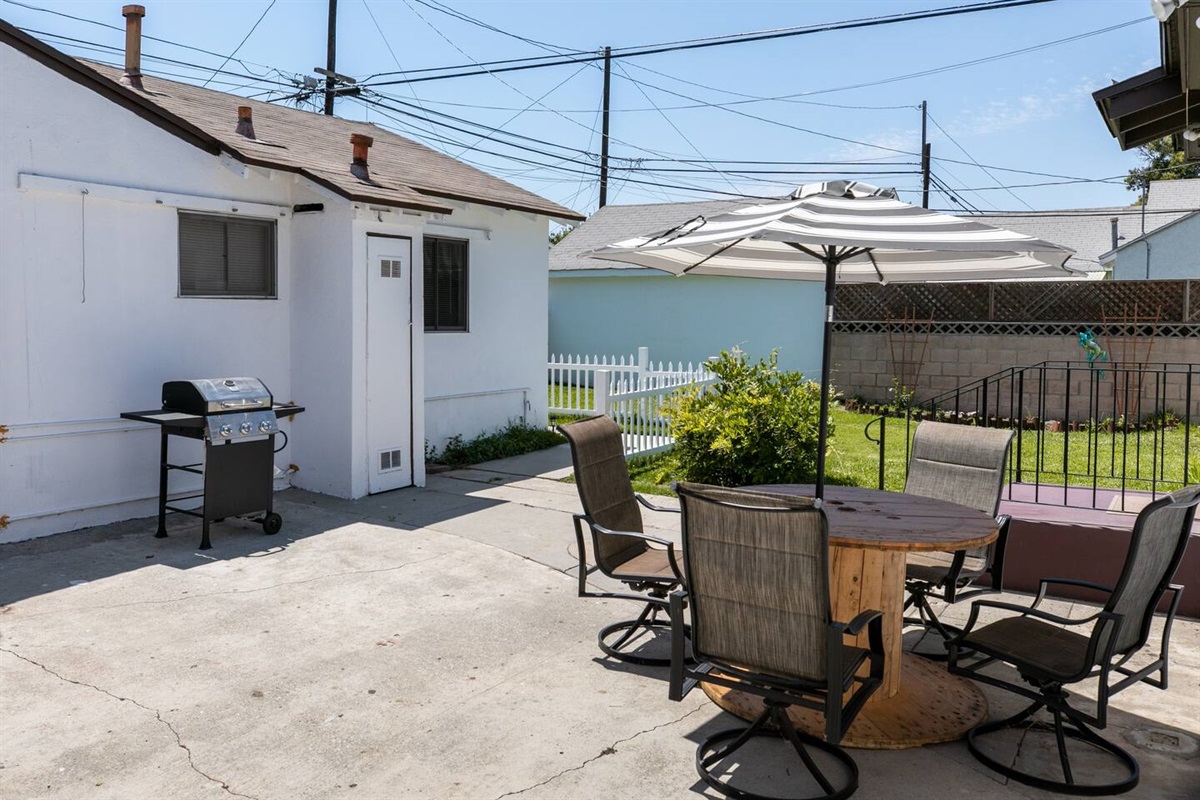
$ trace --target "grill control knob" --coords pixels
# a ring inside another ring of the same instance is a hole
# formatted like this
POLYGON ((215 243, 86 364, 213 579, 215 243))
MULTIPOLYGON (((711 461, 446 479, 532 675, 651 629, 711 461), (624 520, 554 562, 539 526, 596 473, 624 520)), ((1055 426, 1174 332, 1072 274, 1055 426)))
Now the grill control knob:
POLYGON ((229 438, 232 436, 233 430, 232 426, 229 424, 223 424, 219 429, 219 435, 223 438, 229 438))
POLYGON ((253 427, 250 422, 242 422, 239 427, 240 432, 244 435, 248 435, 252 433, 253 427))
POLYGON ((263 433, 272 433, 275 427, 271 421, 265 420, 259 423, 259 430, 263 433))

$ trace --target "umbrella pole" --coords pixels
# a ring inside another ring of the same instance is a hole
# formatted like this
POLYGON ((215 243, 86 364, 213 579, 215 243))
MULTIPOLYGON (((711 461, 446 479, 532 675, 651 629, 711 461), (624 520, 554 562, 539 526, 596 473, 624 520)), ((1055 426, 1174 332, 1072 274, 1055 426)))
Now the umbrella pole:
POLYGON ((825 258, 826 270, 825 293, 825 319, 823 331, 823 345, 821 375, 821 388, 816 486, 815 495, 818 500, 823 500, 825 480, 826 451, 827 447, 831 356, 831 345, 837 260, 831 256, 825 258))

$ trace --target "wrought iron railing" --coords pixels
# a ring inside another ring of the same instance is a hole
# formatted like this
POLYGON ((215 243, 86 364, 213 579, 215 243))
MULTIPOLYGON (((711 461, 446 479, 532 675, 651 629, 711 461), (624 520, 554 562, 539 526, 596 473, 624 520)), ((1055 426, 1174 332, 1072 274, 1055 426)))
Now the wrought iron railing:
MULTIPOLYGON (((914 405, 906 412, 905 463, 915 426, 921 420, 1016 429, 1008 464, 1007 499, 1079 507, 1137 511, 1136 497, 1154 496, 1200 480, 1200 364, 1172 363, 1127 365, 1080 362, 1043 362, 1035 365, 1009 368, 914 405)), ((881 484, 887 443, 879 444, 881 484)))

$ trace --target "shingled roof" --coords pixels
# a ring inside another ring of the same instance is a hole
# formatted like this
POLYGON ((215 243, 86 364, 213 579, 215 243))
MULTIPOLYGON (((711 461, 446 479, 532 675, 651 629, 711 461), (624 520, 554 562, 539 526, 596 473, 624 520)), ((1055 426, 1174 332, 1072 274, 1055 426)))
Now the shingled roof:
POLYGON ((536 213, 559 219, 583 219, 578 213, 379 126, 248 99, 235 95, 145 75, 141 91, 120 83, 122 69, 74 59, 0 20, 0 40, 210 153, 226 153, 244 164, 298 173, 348 199, 384 205, 446 213, 454 211, 444 200, 456 200, 536 213), (370 178, 365 181, 350 173, 352 133, 366 134, 375 141, 369 152, 370 178), (251 106, 256 140, 237 134, 238 106, 251 106))
POLYGON ((633 236, 665 230, 685 222, 699 215, 708 215, 746 204, 743 200, 708 201, 630 205, 610 205, 600 209, 551 248, 549 262, 550 271, 647 269, 649 273, 662 274, 639 266, 583 256, 584 252, 599 248, 633 236))

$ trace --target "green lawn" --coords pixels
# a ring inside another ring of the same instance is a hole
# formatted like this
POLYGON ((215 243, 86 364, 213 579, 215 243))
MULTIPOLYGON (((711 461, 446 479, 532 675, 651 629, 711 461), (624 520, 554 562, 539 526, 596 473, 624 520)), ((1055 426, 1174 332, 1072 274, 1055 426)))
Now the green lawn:
MULTIPOLYGON (((1063 447, 1068 446, 1069 485, 1092 487, 1092 464, 1096 466, 1096 485, 1102 488, 1120 488, 1124 474, 1126 489, 1150 489, 1149 479, 1157 465, 1158 480, 1182 481, 1185 429, 1179 428, 1158 433, 1158 452, 1154 450, 1155 436, 1153 432, 1142 432, 1140 454, 1137 434, 1089 433, 1085 431, 1053 433, 1043 432, 1043 462, 1040 475, 1035 473, 1038 431, 1020 431, 1022 481, 1060 485, 1063 481, 1063 447)), ((879 447, 864 436, 863 429, 875 417, 834 408, 831 415, 835 426, 827 458, 827 481, 831 484, 877 487, 879 447)), ((670 494, 669 484, 675 478, 669 452, 650 457, 630 459, 629 470, 637 492, 670 494)), ((885 489, 896 491, 903 489, 907 453, 905 445, 906 421, 901 419, 887 419, 885 489)), ((1200 426, 1192 426, 1189 443, 1191 472, 1188 482, 1200 482, 1200 426)), ((874 423, 871 431, 878 438, 879 423, 874 423)), ((908 430, 914 433, 918 423, 914 421, 908 430)))

